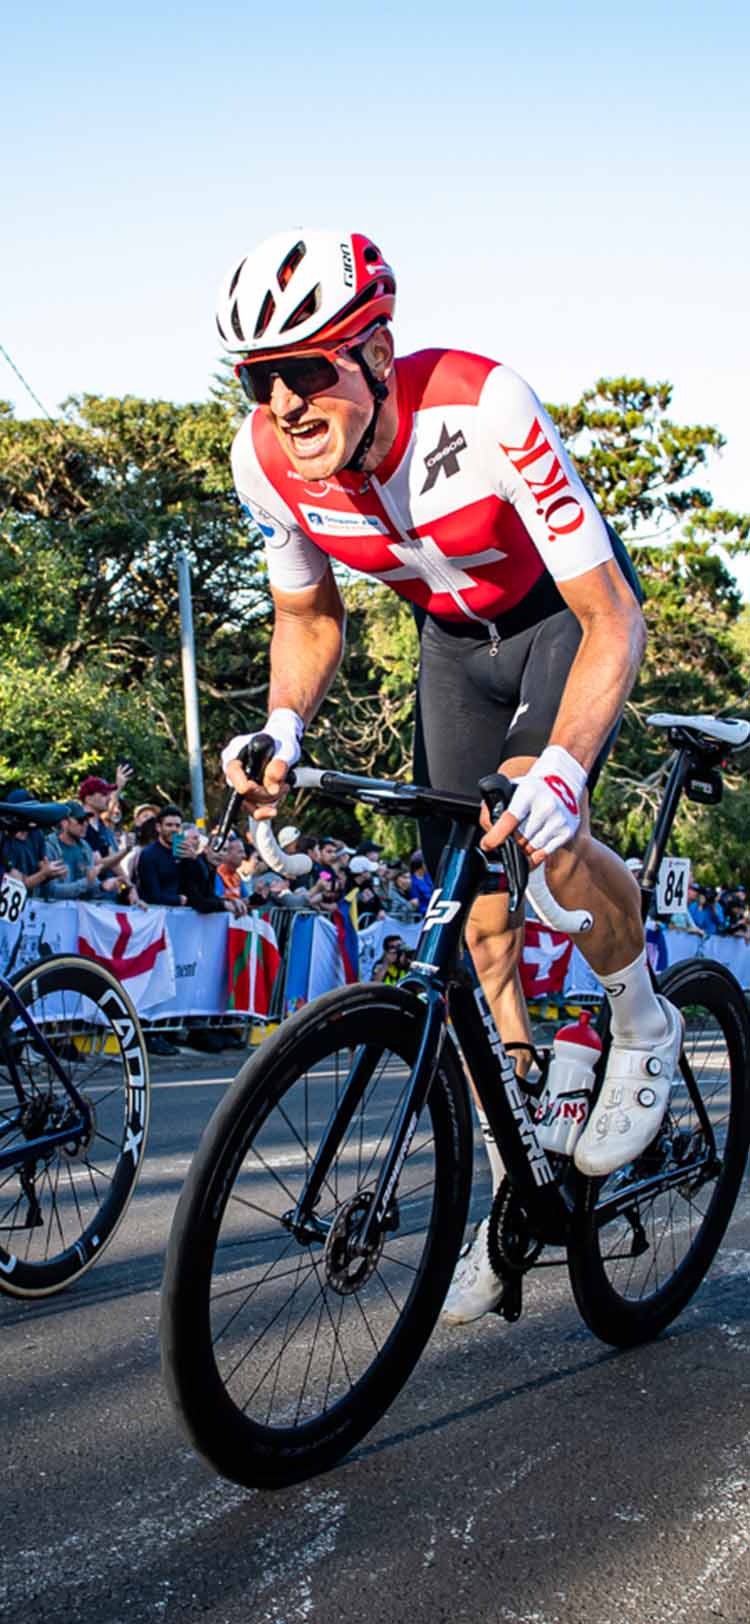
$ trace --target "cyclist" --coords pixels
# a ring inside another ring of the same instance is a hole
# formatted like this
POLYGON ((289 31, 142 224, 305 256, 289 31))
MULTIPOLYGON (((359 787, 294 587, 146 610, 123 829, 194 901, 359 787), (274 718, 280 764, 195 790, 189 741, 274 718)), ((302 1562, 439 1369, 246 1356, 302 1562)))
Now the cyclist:
MULTIPOLYGON (((637 884, 623 862, 589 833, 588 799, 616 732, 643 654, 645 634, 634 574, 618 536, 605 525, 537 397, 513 370, 484 356, 436 348, 395 360, 391 330, 396 278, 374 242, 358 233, 298 230, 273 236, 233 267, 220 294, 218 330, 253 409, 236 435, 231 460, 240 501, 264 535, 275 610, 267 730, 277 745, 261 786, 248 780, 236 758, 252 734, 233 738, 221 757, 228 782, 244 794, 256 817, 275 815, 289 767, 299 758, 302 734, 324 699, 342 657, 345 616, 331 560, 376 577, 412 602, 422 631, 415 737, 415 777, 443 789, 471 792, 482 775, 500 767, 517 785, 510 807, 482 839, 487 854, 512 833, 533 864, 546 860, 549 885, 565 908, 589 907, 595 924, 579 944, 611 1001, 613 1040, 601 1096, 575 1149, 576 1165, 591 1177, 632 1162, 650 1143, 664 1115, 681 1042, 680 1016, 652 988, 646 963, 637 884)), ((476 899, 466 937, 504 1041, 527 1042, 530 1030, 517 974, 522 919, 508 917, 507 899, 496 891, 476 899)), ((444 1314, 450 1323, 470 1320, 496 1306, 503 1290, 489 1265, 486 1218, 457 1269, 444 1314)), ((429 872, 436 873, 445 830, 433 822, 421 832, 429 872)), ((496 1147, 488 1145, 495 1184, 503 1172, 496 1147)))

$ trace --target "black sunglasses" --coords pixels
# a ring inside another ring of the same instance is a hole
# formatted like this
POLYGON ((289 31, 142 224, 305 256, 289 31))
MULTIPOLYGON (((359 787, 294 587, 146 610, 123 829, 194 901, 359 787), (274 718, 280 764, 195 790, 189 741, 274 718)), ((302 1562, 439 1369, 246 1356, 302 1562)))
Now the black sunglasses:
POLYGON ((339 372, 334 360, 335 352, 293 355, 277 356, 270 359, 241 361, 234 368, 246 398, 253 404, 269 404, 274 380, 278 375, 291 392, 304 399, 331 390, 339 382, 339 372))

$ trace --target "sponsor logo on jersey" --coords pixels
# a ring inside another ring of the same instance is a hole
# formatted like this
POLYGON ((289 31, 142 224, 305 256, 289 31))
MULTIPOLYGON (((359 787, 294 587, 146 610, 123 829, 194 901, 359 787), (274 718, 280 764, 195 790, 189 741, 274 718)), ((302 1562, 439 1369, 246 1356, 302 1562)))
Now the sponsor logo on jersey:
POLYGON ((580 497, 571 484, 569 477, 556 452, 550 444, 540 421, 535 416, 525 440, 520 447, 498 443, 524 481, 537 502, 537 511, 547 524, 550 541, 574 533, 584 522, 585 516, 580 497), (532 468, 535 474, 527 474, 527 470, 532 468))
POLYGON ((428 474, 420 494, 425 494, 434 486, 442 470, 448 479, 460 471, 458 458, 460 453, 468 448, 462 429, 451 433, 444 421, 435 449, 425 456, 424 464, 428 474))
POLYGON ((282 548, 290 541, 290 531, 288 527, 280 522, 256 502, 251 505, 244 499, 241 503, 242 509, 261 532, 267 545, 273 548, 282 548))
POLYGON ((341 490, 342 486, 335 478, 331 480, 308 481, 305 476, 288 467, 286 471, 286 477, 303 485, 306 494, 312 497, 322 498, 333 490, 341 490))
POLYGON ((300 503, 300 512, 306 524, 311 532, 329 536, 352 537, 375 533, 386 536, 390 534, 388 528, 378 516, 314 508, 300 503))
POLYGON ((544 781, 562 802, 570 813, 577 815, 579 810, 577 800, 570 786, 560 777, 556 775, 546 775, 544 781))

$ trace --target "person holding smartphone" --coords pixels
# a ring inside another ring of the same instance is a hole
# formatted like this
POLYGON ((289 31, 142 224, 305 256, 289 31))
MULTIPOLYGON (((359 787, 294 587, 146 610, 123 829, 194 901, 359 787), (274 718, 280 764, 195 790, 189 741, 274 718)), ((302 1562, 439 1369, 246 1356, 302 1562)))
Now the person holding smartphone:
POLYGON ((182 815, 178 807, 168 803, 158 813, 156 819, 156 838, 142 849, 139 860, 137 882, 139 895, 144 902, 164 906, 188 906, 187 896, 180 883, 180 862, 173 848, 173 841, 178 851, 182 828, 182 815))

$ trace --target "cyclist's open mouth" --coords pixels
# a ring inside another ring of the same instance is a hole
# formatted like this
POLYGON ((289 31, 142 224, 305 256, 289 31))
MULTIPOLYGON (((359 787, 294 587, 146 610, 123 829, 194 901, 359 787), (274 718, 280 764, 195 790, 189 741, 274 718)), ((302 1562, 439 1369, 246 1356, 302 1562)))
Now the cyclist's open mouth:
POLYGON ((304 423, 286 427, 284 431, 289 438, 296 456, 302 458, 319 456, 327 448, 330 431, 330 424, 322 419, 314 419, 304 423))

